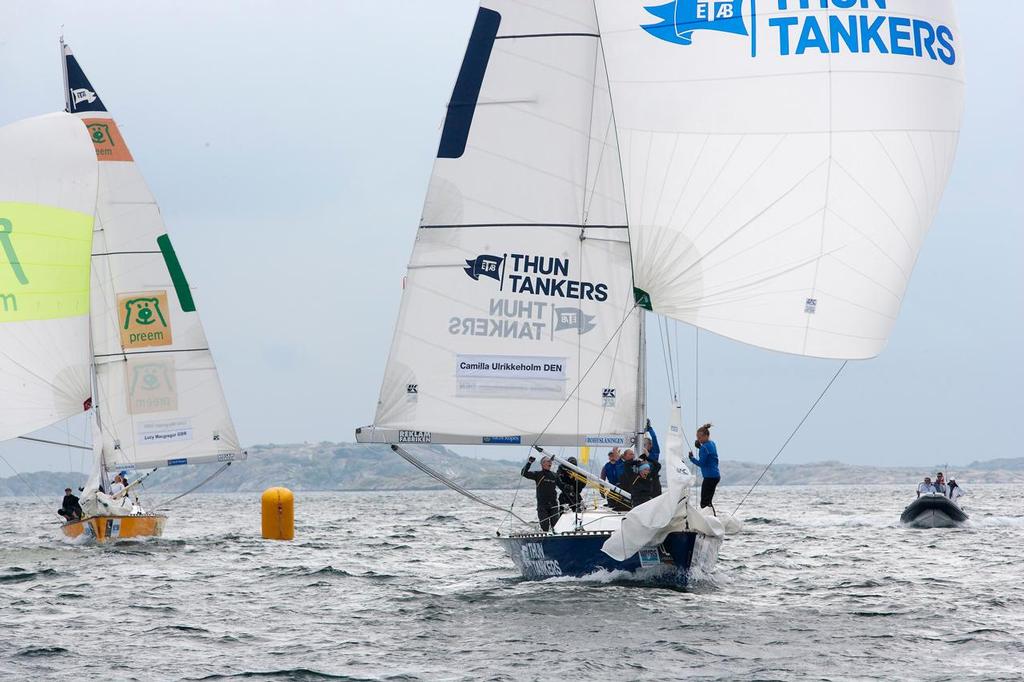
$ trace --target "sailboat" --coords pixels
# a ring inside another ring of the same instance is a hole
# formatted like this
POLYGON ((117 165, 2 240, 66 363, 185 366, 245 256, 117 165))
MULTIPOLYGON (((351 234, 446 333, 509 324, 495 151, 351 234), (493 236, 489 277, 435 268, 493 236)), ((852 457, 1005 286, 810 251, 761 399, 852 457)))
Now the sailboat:
POLYGON ((4 357, 5 396, 20 407, 5 410, 0 439, 14 438, 87 411, 92 421, 94 463, 81 497, 82 518, 62 524, 64 536, 90 536, 97 541, 162 535, 166 517, 146 510, 137 498, 140 473, 161 467, 216 462, 228 464, 244 459, 190 288, 154 200, 114 119, 62 38, 61 46, 67 114, 41 120, 60 128, 61 135, 41 136, 35 127, 9 126, 7 138, 34 175, 21 174, 21 165, 5 161, 0 198, 19 203, 0 203, 0 223, 9 269, 0 268, 0 286, 11 298, 0 319, 0 352, 4 357), (124 491, 113 495, 110 476, 117 472, 135 479, 124 491), (73 203, 66 195, 74 184, 73 203), (35 156, 51 160, 42 165, 35 156))
MULTIPOLYGON (((356 430, 359 442, 386 443, 412 461, 416 444, 528 446, 571 466, 554 448, 635 446, 643 436, 647 401, 645 321, 651 313, 769 351, 846 361, 871 358, 881 352, 895 323, 915 260, 938 208, 957 146, 963 103, 962 49, 952 1, 796 2, 585 0, 538 3, 486 0, 479 9, 447 112, 408 271, 373 424, 356 430)), ((625 514, 603 507, 562 515, 552 533, 534 529, 498 537, 514 563, 527 578, 668 566, 684 575, 714 563, 725 525, 690 502, 679 404, 673 405, 672 444, 664 454, 668 491, 625 514)), ((569 469, 601 486, 583 466, 569 469)))

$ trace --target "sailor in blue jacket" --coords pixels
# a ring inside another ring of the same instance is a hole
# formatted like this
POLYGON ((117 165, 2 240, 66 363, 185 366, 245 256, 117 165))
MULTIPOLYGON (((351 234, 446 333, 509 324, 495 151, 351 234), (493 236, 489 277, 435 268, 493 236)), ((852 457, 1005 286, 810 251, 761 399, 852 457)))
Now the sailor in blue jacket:
POLYGON ((696 446, 699 450, 697 459, 691 451, 688 458, 700 468, 703 479, 701 490, 701 499, 700 504, 701 508, 711 507, 714 514, 713 499, 716 488, 721 479, 719 468, 719 460, 716 446, 714 442, 710 440, 710 429, 712 424, 708 423, 698 428, 696 446))

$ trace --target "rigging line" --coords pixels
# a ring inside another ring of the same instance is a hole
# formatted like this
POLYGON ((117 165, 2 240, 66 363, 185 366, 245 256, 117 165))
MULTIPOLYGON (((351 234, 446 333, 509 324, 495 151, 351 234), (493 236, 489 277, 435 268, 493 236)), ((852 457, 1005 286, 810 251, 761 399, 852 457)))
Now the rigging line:
POLYGON ((424 473, 439 481, 447 487, 472 500, 497 511, 505 512, 528 525, 532 525, 527 521, 510 510, 503 508, 482 498, 467 490, 454 481, 435 470, 412 454, 392 443, 390 448, 405 460, 424 473))
POLYGON ((586 371, 579 379, 570 394, 565 398, 533 442, 529 447, 535 448, 565 406, 579 390, 583 382, 598 363, 613 340, 618 336, 626 322, 628 321, 633 312, 638 306, 634 303, 608 340, 604 345, 586 371))
POLYGON ((658 315, 658 322, 659 334, 663 359, 663 365, 666 373, 667 387, 673 396, 675 396, 675 387, 673 386, 672 377, 670 369, 670 363, 668 357, 669 350, 666 349, 666 334, 663 328, 663 323, 662 318, 658 315))
POLYGON ((700 385, 700 348, 699 344, 700 338, 700 328, 695 326, 695 374, 694 372, 695 382, 694 386, 695 392, 694 411, 694 423, 699 425, 700 421, 699 405, 700 385))
POLYGON ((227 462, 221 467, 208 477, 192 488, 156 506, 152 511, 157 511, 165 507, 171 503, 193 492, 212 480, 227 469, 233 463, 227 462))
MULTIPOLYGON (((666 344, 668 351, 667 360, 668 358, 668 369, 670 373, 670 377, 674 380, 676 373, 674 356, 672 346, 672 342, 668 319, 665 319, 665 334, 666 344)), ((674 401, 678 396, 678 383, 672 383, 672 393, 674 401)))
POLYGON ((734 516, 750 494, 762 480, 764 476, 812 413, 838 378, 850 361, 846 360, 842 364, 792 432, 782 445, 776 454, 764 469, 761 474, 744 496, 734 510, 733 514, 734 516))
POLYGON ((32 493, 35 498, 40 502, 45 503, 45 501, 36 491, 31 485, 8 461, 3 455, 0 455, 0 459, 13 471, 16 476, 26 487, 28 491, 32 493))
POLYGON ((94 448, 86 446, 68 443, 24 436, 19 436, 18 439, 34 442, 59 446, 64 446, 75 449, 92 451, 94 448))

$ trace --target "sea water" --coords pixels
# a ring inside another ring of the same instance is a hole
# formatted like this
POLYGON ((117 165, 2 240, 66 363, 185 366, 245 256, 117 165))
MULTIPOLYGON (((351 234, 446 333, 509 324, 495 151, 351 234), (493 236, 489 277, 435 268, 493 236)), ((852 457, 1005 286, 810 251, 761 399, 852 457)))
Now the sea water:
MULTIPOLYGON (((259 494, 193 495, 174 504, 163 538, 102 547, 62 540, 53 513, 60 502, 0 499, 0 678, 16 680, 77 679, 435 680, 814 679, 1022 679, 1024 672, 1024 503, 1017 487, 977 486, 964 501, 972 522, 961 529, 914 530, 900 527, 897 517, 913 495, 913 486, 758 488, 740 511, 746 531, 725 541, 717 569, 686 591, 641 585, 620 574, 524 582, 492 537, 508 520, 451 492, 297 493, 295 542, 263 541, 259 535, 259 494)), ((531 511, 530 490, 484 493, 526 515, 531 511)), ((730 511, 745 490, 723 486, 715 501, 730 511)))

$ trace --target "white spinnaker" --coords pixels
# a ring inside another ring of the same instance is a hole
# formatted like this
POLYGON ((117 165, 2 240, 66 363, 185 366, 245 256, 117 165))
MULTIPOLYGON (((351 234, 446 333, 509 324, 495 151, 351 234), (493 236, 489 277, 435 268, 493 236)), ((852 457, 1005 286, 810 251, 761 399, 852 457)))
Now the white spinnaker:
POLYGON ((898 0, 859 2, 849 9, 775 0, 716 2, 637 0, 596 0, 623 165, 637 287, 650 294, 654 311, 752 345, 803 355, 849 359, 873 357, 883 349, 894 324, 920 247, 937 211, 957 146, 964 97, 963 46, 951 0, 898 0), (739 31, 726 22, 734 11, 743 14, 739 31), (664 39, 651 35, 663 18, 664 39), (810 23, 823 30, 821 42, 810 23))
POLYGON ((639 310, 634 309, 628 240, 618 156, 592 1, 573 0, 558 4, 557 11, 513 2, 483 2, 450 105, 411 261, 373 429, 360 431, 360 440, 427 440, 452 443, 531 443, 543 432, 543 444, 584 444, 588 435, 633 433, 638 427, 639 310), (521 282, 539 276, 544 293, 522 289, 521 282), (535 264, 550 273, 529 272, 535 264))
POLYGON ((108 469, 157 466, 243 459, 212 356, 188 284, 179 267, 158 208, 112 117, 107 113, 66 45, 64 49, 68 107, 90 127, 99 163, 99 182, 93 256, 92 299, 92 329, 98 389, 98 401, 104 456, 108 469))
POLYGON ((97 161, 85 129, 77 119, 62 113, 31 118, 0 128, 0 355, 0 441, 19 436, 82 412, 90 395, 89 310, 89 256, 96 195, 97 161))

